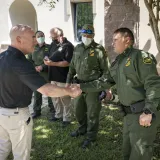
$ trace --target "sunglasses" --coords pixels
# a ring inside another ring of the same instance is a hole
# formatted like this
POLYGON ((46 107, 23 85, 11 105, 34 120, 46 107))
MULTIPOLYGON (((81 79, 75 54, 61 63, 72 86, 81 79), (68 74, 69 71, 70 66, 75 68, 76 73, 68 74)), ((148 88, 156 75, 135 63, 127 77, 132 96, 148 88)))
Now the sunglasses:
POLYGON ((83 29, 82 28, 81 33, 92 34, 93 34, 93 31, 88 29, 88 30, 83 29))

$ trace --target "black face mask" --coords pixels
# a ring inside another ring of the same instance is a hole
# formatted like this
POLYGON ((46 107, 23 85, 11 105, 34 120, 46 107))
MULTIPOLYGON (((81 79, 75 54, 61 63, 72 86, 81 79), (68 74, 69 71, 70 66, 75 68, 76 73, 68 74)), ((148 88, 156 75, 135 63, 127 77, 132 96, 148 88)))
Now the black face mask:
POLYGON ((59 44, 58 40, 53 38, 52 37, 52 42, 55 42, 53 43, 59 44))

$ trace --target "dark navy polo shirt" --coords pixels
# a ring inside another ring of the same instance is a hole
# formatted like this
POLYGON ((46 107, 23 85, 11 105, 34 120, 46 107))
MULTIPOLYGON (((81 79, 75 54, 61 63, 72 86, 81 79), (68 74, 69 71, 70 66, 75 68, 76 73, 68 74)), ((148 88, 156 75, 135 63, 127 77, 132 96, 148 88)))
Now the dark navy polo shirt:
POLYGON ((32 93, 45 84, 46 84, 46 82, 36 71, 31 62, 28 61, 23 53, 19 50, 13 47, 9 46, 8 50, 0 54, 0 107, 9 108, 21 108, 26 107, 31 103, 32 93))
MULTIPOLYGON (((53 62, 66 61, 69 63, 70 63, 71 59, 72 59, 74 47, 71 42, 70 42, 65 38, 62 44, 57 45, 57 44, 52 43, 51 46, 52 49, 50 51, 50 57, 49 57, 53 62)), ((48 71, 49 77, 49 81, 54 81, 64 83, 66 83, 66 80, 69 69, 69 67, 61 67, 53 66, 49 66, 49 73, 48 71)))

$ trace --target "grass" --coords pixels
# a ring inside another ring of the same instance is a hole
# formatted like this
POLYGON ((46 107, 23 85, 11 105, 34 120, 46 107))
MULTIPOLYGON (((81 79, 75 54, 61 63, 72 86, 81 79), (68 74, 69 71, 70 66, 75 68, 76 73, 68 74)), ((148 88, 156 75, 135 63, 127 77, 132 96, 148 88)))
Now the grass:
MULTIPOLYGON (((33 138, 31 156, 31 160, 122 160, 122 152, 121 148, 122 142, 122 117, 116 108, 112 107, 103 106, 101 113, 100 120, 100 124, 98 136, 97 145, 93 144, 89 149, 85 150, 81 149, 81 144, 85 137, 83 136, 79 138, 73 138, 69 136, 70 132, 75 130, 78 125, 74 117, 72 124, 66 128, 62 129, 60 122, 48 122, 49 112, 47 108, 43 109, 41 118, 34 120, 34 125, 33 138)), ((157 135, 156 143, 155 144, 154 160, 160 160, 160 146, 156 144, 160 143, 160 131, 157 135)))

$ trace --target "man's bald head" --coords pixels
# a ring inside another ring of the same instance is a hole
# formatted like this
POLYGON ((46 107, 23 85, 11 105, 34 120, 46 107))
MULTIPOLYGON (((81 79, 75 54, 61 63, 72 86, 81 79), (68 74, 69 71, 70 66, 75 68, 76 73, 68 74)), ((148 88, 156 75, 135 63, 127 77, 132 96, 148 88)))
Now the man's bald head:
POLYGON ((50 32, 51 33, 52 33, 58 28, 56 27, 55 27, 51 29, 50 32))
POLYGON ((25 33, 29 31, 33 31, 33 30, 30 26, 21 24, 19 24, 11 28, 10 32, 10 36, 12 43, 15 39, 16 41, 17 36, 21 36, 25 33))
POLYGON ((11 28, 10 33, 11 42, 11 46, 12 46, 20 50, 25 54, 32 53, 34 51, 34 47, 36 43, 35 36, 35 34, 33 30, 30 26, 21 24, 19 24, 11 28))

